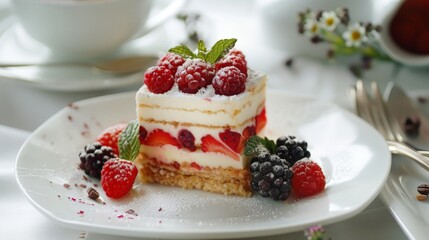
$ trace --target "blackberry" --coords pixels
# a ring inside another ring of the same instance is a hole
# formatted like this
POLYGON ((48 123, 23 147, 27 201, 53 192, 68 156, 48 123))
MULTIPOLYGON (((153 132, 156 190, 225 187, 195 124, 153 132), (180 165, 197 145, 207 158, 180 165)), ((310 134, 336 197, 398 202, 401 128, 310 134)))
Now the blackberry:
POLYGON ((102 146, 99 142, 95 142, 91 144, 87 144, 84 148, 79 154, 80 162, 81 160, 79 167, 88 175, 100 179, 101 175, 101 171, 103 166, 105 162, 112 158, 118 157, 113 153, 112 147, 102 146))
POLYGON ((277 147, 276 152, 279 156, 287 161, 292 166, 298 161, 304 158, 308 158, 312 155, 311 154, 307 149, 308 145, 307 142, 294 136, 282 136, 277 139, 276 144, 277 147))
POLYGON ((251 159, 251 163, 250 167, 251 173, 251 185, 253 190, 258 192, 262 197, 269 197, 275 200, 279 200, 283 201, 287 199, 290 195, 291 187, 292 172, 289 168, 289 164, 286 160, 281 158, 275 154, 262 153, 258 156, 251 159))

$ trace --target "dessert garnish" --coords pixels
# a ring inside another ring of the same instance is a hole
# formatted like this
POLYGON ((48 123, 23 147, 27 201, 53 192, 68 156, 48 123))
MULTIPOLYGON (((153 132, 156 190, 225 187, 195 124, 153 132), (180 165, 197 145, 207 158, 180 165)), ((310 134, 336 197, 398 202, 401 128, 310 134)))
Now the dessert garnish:
POLYGON ((244 92, 247 75, 247 63, 242 52, 238 50, 231 50, 234 46, 237 40, 235 39, 222 39, 215 43, 209 51, 202 40, 198 41, 198 46, 196 52, 192 51, 189 47, 182 45, 171 48, 168 53, 158 61, 157 65, 150 68, 144 73, 144 82, 150 92, 158 94, 164 93, 172 89, 175 83, 177 83, 179 90, 185 93, 194 94, 201 89, 213 84, 216 94, 230 96, 244 92))
POLYGON ((119 155, 118 142, 119 137, 121 133, 127 125, 128 124, 123 123, 119 123, 105 129, 98 137, 97 140, 100 144, 104 146, 111 147, 114 154, 119 155))
POLYGON ((275 142, 265 137, 263 138, 256 135, 250 138, 247 142, 244 151, 246 155, 252 157, 250 167, 251 173, 251 185, 253 190, 258 192, 263 197, 269 197, 275 200, 285 201, 290 195, 291 191, 298 197, 305 197, 314 195, 322 191, 325 187, 325 177, 319 165, 313 161, 308 159, 311 155, 307 148, 307 142, 294 136, 281 136, 275 142))
POLYGON ((119 198, 127 194, 131 190, 138 172, 137 168, 133 162, 137 156, 139 151, 140 145, 138 138, 139 132, 139 125, 137 121, 131 121, 120 134, 118 142, 119 150, 119 158, 112 158, 104 164, 101 173, 101 184, 108 197, 115 198, 119 198))
POLYGON ((79 153, 80 163, 79 167, 88 175, 92 177, 100 179, 102 167, 103 167, 104 163, 108 161, 109 159, 117 157, 113 152, 112 148, 107 146, 102 146, 102 144, 98 142, 94 142, 86 145, 83 150, 79 153))

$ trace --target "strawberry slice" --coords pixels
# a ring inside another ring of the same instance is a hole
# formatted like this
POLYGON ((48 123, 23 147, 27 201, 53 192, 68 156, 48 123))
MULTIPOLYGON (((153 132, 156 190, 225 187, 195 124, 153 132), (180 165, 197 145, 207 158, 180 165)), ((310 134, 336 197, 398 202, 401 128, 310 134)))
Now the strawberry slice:
POLYGON ((259 133, 265 126, 267 122, 266 111, 265 107, 264 107, 261 112, 256 118, 256 133, 259 133))
POLYGON ((256 134, 255 131, 255 126, 252 125, 247 127, 243 130, 242 137, 240 138, 240 142, 238 146, 238 151, 241 152, 244 148, 247 141, 250 137, 256 134))
POLYGON ((239 153, 239 146, 241 139, 241 134, 230 130, 231 129, 228 129, 223 132, 220 132, 219 135, 220 138, 223 142, 224 143, 234 151, 238 153, 239 153))
POLYGON ((144 144, 150 146, 162 146, 168 144, 175 146, 180 149, 182 147, 178 140, 172 136, 168 133, 160 129, 156 129, 149 133, 149 134, 144 141, 144 144))
POLYGON ((203 152, 211 152, 223 154, 228 156, 233 159, 237 161, 239 161, 239 156, 238 154, 234 152, 222 143, 217 140, 212 136, 211 135, 207 135, 201 138, 202 143, 201 148, 203 152))

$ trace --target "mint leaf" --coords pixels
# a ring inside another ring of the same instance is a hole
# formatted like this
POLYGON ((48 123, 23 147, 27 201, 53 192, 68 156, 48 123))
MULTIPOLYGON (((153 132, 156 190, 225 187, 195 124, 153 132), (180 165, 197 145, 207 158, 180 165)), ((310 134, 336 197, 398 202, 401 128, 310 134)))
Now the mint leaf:
POLYGON ((139 133, 139 122, 136 120, 130 122, 127 126, 121 133, 118 142, 120 156, 118 156, 122 159, 133 161, 137 156, 139 152, 140 146, 139 137, 138 139, 139 133))
POLYGON ((231 38, 233 39, 224 39, 220 40, 213 45, 212 49, 208 52, 205 61, 206 59, 206 62, 213 64, 217 62, 219 60, 233 48, 237 40, 238 39, 231 38))
POLYGON ((179 46, 174 47, 168 50, 171 53, 173 53, 183 57, 184 58, 188 58, 192 59, 197 58, 197 54, 196 56, 194 52, 188 47, 183 45, 179 45, 179 46))
POLYGON ((245 155, 248 156, 254 155, 256 152, 256 150, 260 144, 259 136, 255 135, 251 137, 247 140, 247 141, 245 145, 244 152, 245 155))
POLYGON ((268 151, 272 154, 274 154, 276 149, 276 144, 271 140, 267 138, 262 138, 256 135, 250 137, 246 143, 244 150, 244 155, 249 156, 257 155, 264 151, 268 151))
POLYGON ((198 43, 198 58, 205 60, 207 51, 207 49, 204 42, 201 40, 199 40, 198 43))
POLYGON ((274 141, 269 139, 266 137, 263 139, 261 139, 262 145, 272 154, 274 154, 276 151, 276 145, 274 141))

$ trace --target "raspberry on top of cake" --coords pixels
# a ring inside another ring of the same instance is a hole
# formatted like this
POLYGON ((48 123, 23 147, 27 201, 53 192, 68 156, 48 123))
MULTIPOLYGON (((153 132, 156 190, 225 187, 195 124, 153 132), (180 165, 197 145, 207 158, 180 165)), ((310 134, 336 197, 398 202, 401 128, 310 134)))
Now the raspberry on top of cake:
POLYGON ((140 125, 140 134, 139 139, 141 144, 138 162, 141 179, 146 182, 154 182, 186 188, 192 188, 221 193, 247 196, 251 194, 249 166, 249 159, 242 153, 246 140, 256 134, 261 134, 267 120, 265 114, 265 93, 266 75, 248 69, 244 53, 233 48, 237 39, 224 39, 216 42, 209 51, 201 40, 198 44, 198 48, 195 52, 184 46, 175 47, 159 60, 157 65, 148 69, 144 75, 144 84, 136 94, 137 119, 140 125))

